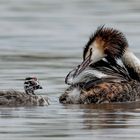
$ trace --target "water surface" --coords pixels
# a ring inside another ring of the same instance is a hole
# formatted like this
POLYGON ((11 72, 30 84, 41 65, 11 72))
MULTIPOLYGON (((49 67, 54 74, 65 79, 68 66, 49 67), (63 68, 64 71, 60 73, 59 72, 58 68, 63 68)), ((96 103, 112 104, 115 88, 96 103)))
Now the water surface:
POLYGON ((64 79, 67 73, 82 60, 82 50, 89 37, 99 25, 104 25, 114 27, 124 32, 129 41, 130 47, 140 58, 140 50, 139 46, 140 42, 140 2, 137 0, 114 1, 110 0, 31 0, 0 0, 0 81, 0 90, 7 89, 16 89, 22 91, 23 89, 23 81, 26 76, 34 75, 38 77, 44 89, 39 91, 38 94, 47 95, 50 99, 51 105, 47 107, 0 108, 0 139, 6 140, 42 140, 46 139, 51 140, 80 140, 84 139, 121 140, 140 140, 140 103, 107 104, 99 105, 61 105, 58 101, 58 97, 63 93, 67 86, 64 83, 64 79))

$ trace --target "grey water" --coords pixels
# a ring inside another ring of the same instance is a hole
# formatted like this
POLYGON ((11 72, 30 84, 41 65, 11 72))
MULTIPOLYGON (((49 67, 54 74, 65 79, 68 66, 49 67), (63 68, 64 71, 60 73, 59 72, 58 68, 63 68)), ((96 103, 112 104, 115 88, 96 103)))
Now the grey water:
POLYGON ((82 54, 83 48, 90 36, 96 29, 99 25, 103 25, 116 28, 122 31, 126 36, 130 45, 130 47, 140 59, 140 0, 117 0, 119 1, 112 0, 0 0, 0 90, 16 89, 17 90, 22 91, 24 78, 28 76, 34 76, 38 77, 43 88, 43 90, 38 91, 37 94, 46 95, 49 97, 51 104, 47 107, 20 107, 14 108, 0 107, 0 140, 60 140, 81 140, 85 139, 100 140, 125 140, 140 140, 140 102, 128 103, 93 105, 63 105, 59 103, 58 98, 68 86, 64 83, 65 77, 70 70, 82 61, 82 54))

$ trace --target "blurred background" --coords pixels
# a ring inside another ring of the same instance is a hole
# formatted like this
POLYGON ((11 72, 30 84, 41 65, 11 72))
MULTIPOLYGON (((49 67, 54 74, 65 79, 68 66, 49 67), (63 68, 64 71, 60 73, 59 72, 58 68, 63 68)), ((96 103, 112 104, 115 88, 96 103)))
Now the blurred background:
POLYGON ((106 106, 101 108, 97 106, 92 107, 70 106, 69 107, 59 104, 58 97, 63 93, 67 86, 64 82, 65 77, 70 70, 82 61, 82 54, 83 48, 90 36, 95 31, 98 26, 105 24, 106 27, 112 27, 121 30, 126 36, 130 45, 130 47, 140 58, 140 38, 140 0, 80 0, 0 0, 0 90, 11 89, 23 90, 23 82, 25 77, 32 75, 38 77, 44 89, 37 94, 47 95, 50 99, 51 103, 50 107, 30 108, 1 108, 0 111, 1 115, 0 126, 0 137, 4 139, 41 139, 39 140, 47 138, 52 139, 80 139, 84 138, 101 139, 126 139, 139 139, 140 137, 139 131, 140 127, 139 123, 140 119, 139 108, 139 104, 131 104, 119 106, 114 105, 110 107, 106 106))

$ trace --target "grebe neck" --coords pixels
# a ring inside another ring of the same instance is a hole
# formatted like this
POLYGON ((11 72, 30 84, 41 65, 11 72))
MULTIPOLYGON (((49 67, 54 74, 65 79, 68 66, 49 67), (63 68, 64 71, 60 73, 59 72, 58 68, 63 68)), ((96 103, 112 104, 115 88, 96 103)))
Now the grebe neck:
POLYGON ((138 57, 136 57, 136 55, 131 51, 127 48, 122 57, 122 61, 125 66, 127 69, 129 73, 129 74, 131 77, 132 78, 136 80, 140 81, 140 61, 138 57))

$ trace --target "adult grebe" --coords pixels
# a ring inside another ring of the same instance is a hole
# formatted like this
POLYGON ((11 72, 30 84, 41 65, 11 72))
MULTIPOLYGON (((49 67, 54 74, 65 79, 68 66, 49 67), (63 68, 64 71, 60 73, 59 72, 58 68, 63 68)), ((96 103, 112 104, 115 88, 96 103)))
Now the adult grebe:
MULTIPOLYGON (((115 29, 111 28, 107 28, 103 26, 101 27, 99 27, 94 34, 95 35, 92 35, 90 39, 86 45, 84 49, 83 57, 84 61, 81 66, 83 70, 86 66, 87 66, 100 60, 105 57, 108 61, 108 62, 112 63, 116 62, 113 60, 120 58, 127 69, 131 78, 136 80, 140 81, 140 61, 128 47, 128 43, 123 33, 115 29), (84 64, 84 68, 83 66, 84 64)), ((81 69, 80 70, 81 72, 81 69)))
POLYGON ((135 101, 140 98, 140 84, 134 74, 138 72, 137 67, 139 63, 140 65, 138 58, 132 53, 128 50, 128 44, 126 39, 122 33, 112 28, 108 28, 100 27, 90 39, 84 49, 83 56, 83 62, 77 67, 68 74, 66 78, 66 83, 71 85, 65 92, 65 93, 61 95, 59 99, 61 103, 75 103, 88 104, 95 103, 114 102, 118 102, 135 101), (121 58, 128 71, 122 66, 118 65, 116 61, 117 58, 121 58), (129 55, 133 59, 130 61, 129 55), (106 61, 101 60, 104 57, 106 61), (133 74, 130 74, 132 70, 133 68, 133 74), (135 62, 132 60, 138 60, 135 62))
POLYGON ((27 79, 26 77, 24 84, 24 88, 25 92, 22 92, 14 90, 4 91, 0 91, 0 106, 15 106, 13 107, 18 106, 42 106, 50 104, 48 102, 48 98, 46 97, 39 96, 35 95, 34 91, 38 89, 42 89, 42 87, 39 83, 38 79, 35 77, 28 77, 27 79))

